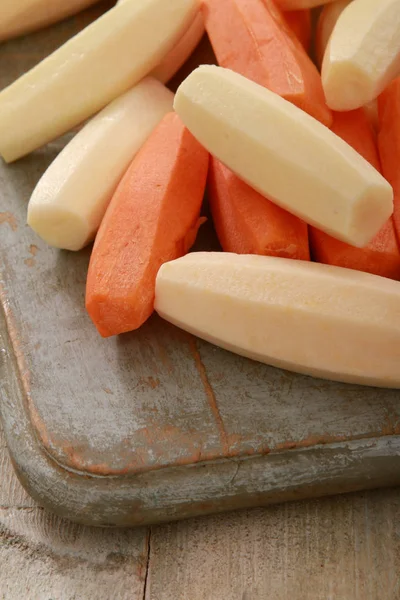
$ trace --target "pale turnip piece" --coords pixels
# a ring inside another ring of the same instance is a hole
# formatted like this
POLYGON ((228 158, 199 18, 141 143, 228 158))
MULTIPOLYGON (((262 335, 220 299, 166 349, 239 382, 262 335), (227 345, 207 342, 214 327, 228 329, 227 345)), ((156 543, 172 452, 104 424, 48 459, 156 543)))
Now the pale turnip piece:
POLYGON ((208 65, 199 67, 181 84, 175 96, 174 107, 192 133, 209 151, 256 190, 283 208, 329 234, 355 246, 363 247, 369 243, 393 212, 393 190, 386 180, 363 158, 351 147, 322 124, 286 100, 238 74, 224 68, 208 65))
POLYGON ((235 353, 278 367, 313 376, 346 382, 396 388, 400 388, 400 284, 391 280, 360 272, 325 265, 282 258, 224 253, 193 253, 162 266, 157 276, 155 308, 161 317, 189 332, 235 353))
POLYGON ((42 239, 52 246, 70 250, 79 250, 93 240, 114 191, 133 158, 156 126, 167 113, 172 111, 173 95, 163 84, 151 77, 146 77, 133 88, 112 102, 82 128, 57 157, 41 178, 33 193, 28 206, 28 223, 42 239))
POLYGON ((324 6, 319 16, 316 30, 315 49, 318 64, 320 68, 322 65, 324 54, 333 30, 340 15, 352 0, 337 0, 324 6))
POLYGON ((198 12, 198 0, 127 0, 103 15, 7 88, 0 93, 0 153, 8 163, 43 145, 76 126, 134 85, 160 63, 164 56, 174 47, 198 12))
POLYGON ((322 65, 322 81, 328 105, 334 110, 347 111, 362 107, 376 98, 394 77, 400 73, 400 0, 353 0, 343 11, 338 19, 328 43, 322 65))

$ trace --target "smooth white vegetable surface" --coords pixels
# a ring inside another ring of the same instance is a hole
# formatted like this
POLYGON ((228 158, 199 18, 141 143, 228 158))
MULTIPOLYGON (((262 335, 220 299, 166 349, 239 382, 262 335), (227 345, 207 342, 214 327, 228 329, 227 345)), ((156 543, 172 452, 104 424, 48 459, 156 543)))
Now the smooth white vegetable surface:
POLYGON ((110 104, 84 126, 62 151, 41 178, 33 193, 28 206, 28 224, 50 245, 69 250, 79 250, 93 239, 117 185, 135 155, 164 115, 172 110, 173 102, 173 94, 163 84, 151 77, 146 77, 140 83, 110 104))
POLYGON ((333 236, 356 246, 366 246, 393 213, 393 190, 387 181, 363 158, 345 142, 316 120, 279 96, 236 73, 220 67, 206 65, 194 70, 179 87, 175 97, 174 108, 194 136, 213 154, 250 185, 280 206, 333 236))
POLYGON ((198 11, 198 0, 128 0, 110 10, 74 37, 30 71, 0 93, 0 152, 7 162, 14 160, 52 140, 82 122, 134 85, 160 63, 164 56, 178 42, 198 11))
POLYGON ((163 318, 193 334, 233 352, 275 366, 314 376, 346 382, 400 388, 400 283, 365 273, 314 263, 272 257, 240 255, 225 253, 193 253, 162 266, 157 277, 155 309, 163 318))
POLYGON ((362 107, 376 98, 381 93, 388 83, 400 73, 400 0, 353 0, 340 14, 329 41, 324 57, 322 68, 322 80, 327 103, 333 110, 346 111, 362 107))

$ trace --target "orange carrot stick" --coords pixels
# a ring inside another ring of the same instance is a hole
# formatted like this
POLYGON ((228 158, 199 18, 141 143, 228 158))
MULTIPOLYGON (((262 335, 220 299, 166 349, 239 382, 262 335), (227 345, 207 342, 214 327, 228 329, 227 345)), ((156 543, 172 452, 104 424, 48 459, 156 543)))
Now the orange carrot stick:
POLYGON ((284 12, 284 16, 288 25, 299 40, 307 53, 310 51, 312 33, 311 12, 308 8, 303 10, 297 10, 284 12))
MULTIPOLYGON (((393 220, 391 217, 366 248, 356 248, 340 241, 314 228, 310 228, 310 240, 313 258, 319 262, 359 270, 394 279, 400 279, 400 253, 396 238, 393 220)), ((380 170, 380 163, 373 130, 369 121, 368 117, 363 109, 358 109, 350 112, 334 113, 332 130, 356 150, 378 170, 380 170)))
POLYGON ((393 217, 398 241, 400 244, 400 77, 392 82, 381 95, 378 100, 379 126, 378 143, 383 175, 389 181, 393 188, 394 192, 394 213, 393 217))
POLYGON ((203 0, 203 11, 206 29, 219 64, 224 67, 231 69, 266 87, 290 101, 328 126, 331 124, 331 112, 326 105, 320 76, 317 69, 288 25, 283 14, 276 7, 273 0, 203 0))
POLYGON ((185 254, 193 243, 199 226, 202 221, 199 217, 206 182, 208 166, 208 154, 185 127, 176 114, 170 112, 155 130, 131 164, 115 193, 100 227, 94 246, 89 268, 86 291, 86 308, 91 318, 102 336, 106 337, 137 329, 153 312, 156 274, 163 263, 177 258, 185 254))
POLYGON ((231 171, 219 161, 212 157, 210 162, 208 190, 211 210, 216 231, 221 245, 224 251, 242 254, 257 254, 305 260, 310 260, 307 225, 302 221, 265 198, 241 180, 231 171))

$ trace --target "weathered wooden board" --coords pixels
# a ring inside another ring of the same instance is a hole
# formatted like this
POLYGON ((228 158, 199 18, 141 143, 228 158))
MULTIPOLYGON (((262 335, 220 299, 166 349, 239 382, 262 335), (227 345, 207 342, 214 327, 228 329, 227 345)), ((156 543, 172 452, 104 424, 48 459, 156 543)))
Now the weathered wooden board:
MULTIPOLYGON (((3 313, 1 326, 1 412, 11 453, 21 480, 33 496, 59 514, 84 523, 117 525, 149 523, 288 499, 400 483, 400 393, 325 382, 284 372, 242 359, 197 340, 154 317, 140 331, 113 339, 101 340, 84 311, 85 276, 90 249, 77 254, 48 249, 26 225, 26 203, 38 178, 65 142, 64 138, 12 165, 0 164, 0 220, 2 271, 1 280, 3 313)), ((35 35, 0 46, 0 82, 1 88, 70 35, 87 17, 83 17, 35 35)), ((205 45, 193 61, 210 57, 205 45)))
POLYGON ((400 593, 400 490, 382 490, 281 505, 198 519, 162 526, 127 530, 84 527, 59 518, 36 505, 23 491, 9 462, 0 428, 0 596, 1 600, 125 600, 266 600, 324 600, 331 599, 362 600, 398 600, 400 593))

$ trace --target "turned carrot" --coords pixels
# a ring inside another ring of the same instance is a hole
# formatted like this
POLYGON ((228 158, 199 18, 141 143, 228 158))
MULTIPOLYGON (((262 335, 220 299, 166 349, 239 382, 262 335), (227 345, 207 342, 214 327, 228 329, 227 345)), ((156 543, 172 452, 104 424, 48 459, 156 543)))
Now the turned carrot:
MULTIPOLYGON (((313 258, 322 263, 354 269, 394 279, 400 279, 400 253, 396 238, 393 219, 390 218, 371 242, 364 248, 357 248, 337 240, 315 228, 310 228, 310 241, 313 258)), ((380 172, 380 162, 375 141, 375 136, 368 117, 363 109, 358 109, 350 112, 334 113, 333 118, 332 131, 342 138, 356 150, 380 172)))
POLYGON ((153 312, 156 275, 160 266, 165 262, 178 258, 186 253, 194 242, 198 228, 202 221, 199 217, 207 177, 208 163, 208 154, 185 127, 179 117, 173 113, 169 113, 155 130, 131 164, 112 198, 96 238, 89 267, 86 291, 86 308, 91 318, 102 336, 106 337, 137 329, 153 312))
POLYGON ((284 16, 288 25, 299 40, 307 53, 309 52, 311 44, 312 33, 311 12, 308 8, 304 10, 296 10, 284 12, 284 16))
POLYGON ((389 181, 393 188, 394 192, 394 213, 393 217, 398 241, 400 244, 400 77, 392 82, 381 95, 378 100, 379 125, 378 144, 379 149, 383 175, 389 181))
POLYGON ((206 29, 219 64, 236 72, 284 97, 328 126, 331 122, 331 111, 326 105, 320 75, 298 39, 288 25, 282 12, 277 8, 272 0, 203 0, 203 11, 206 29))
POLYGON ((242 254, 252 254, 276 256, 287 258, 306 260, 310 260, 307 225, 303 221, 274 204, 238 178, 232 171, 212 156, 210 162, 208 185, 210 207, 217 236, 224 251, 242 254))

